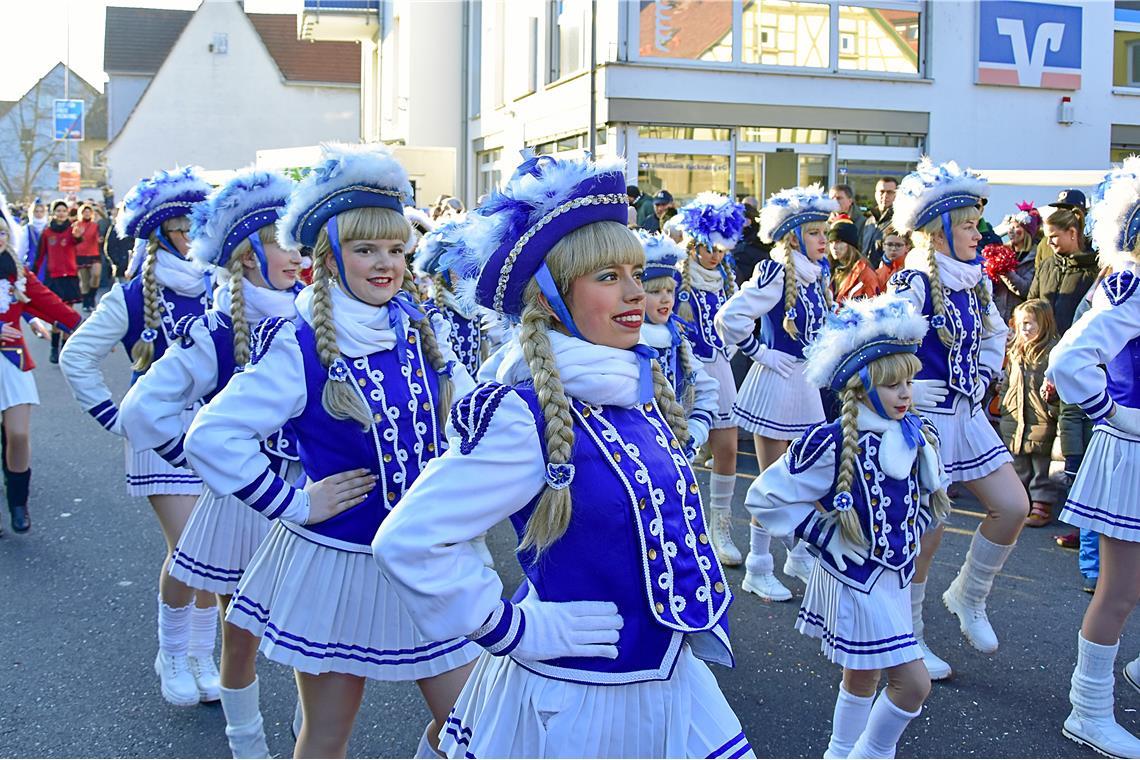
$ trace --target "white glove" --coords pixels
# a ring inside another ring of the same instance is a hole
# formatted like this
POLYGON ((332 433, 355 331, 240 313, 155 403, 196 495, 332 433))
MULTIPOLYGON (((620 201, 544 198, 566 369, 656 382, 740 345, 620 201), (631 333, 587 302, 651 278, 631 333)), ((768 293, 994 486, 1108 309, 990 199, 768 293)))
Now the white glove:
POLYGON ((1107 420, 1110 425, 1124 432, 1134 435, 1140 436, 1140 409, 1128 407, 1117 404, 1115 407, 1115 411, 1107 420))
POLYGON ((494 655, 511 655, 524 661, 541 661, 567 657, 596 657, 615 659, 618 653, 616 645, 623 622, 614 603, 597 601, 543 602, 533 592, 517 605, 505 600, 482 627, 468 636, 494 655), (517 635, 517 646, 510 646, 517 635))
MULTIPOLYGON (((868 549, 861 547, 857 547, 845 538, 838 521, 839 512, 819 513, 817 512, 812 521, 820 528, 820 537, 826 536, 825 542, 815 544, 821 553, 829 557, 840 572, 846 572, 848 560, 858 566, 862 566, 868 556, 868 549)), ((803 535, 808 535, 815 529, 810 527, 803 535)))
POLYGON ((772 370, 782 378, 788 378, 797 365, 797 359, 789 354, 765 346, 753 356, 757 364, 772 370))
POLYGON ((702 446, 707 442, 709 435, 709 430, 707 425, 701 420, 690 418, 688 421, 688 430, 690 437, 690 443, 695 457, 695 452, 699 451, 702 446))
POLYGON ((947 398, 949 391, 947 383, 941 380, 923 379, 913 380, 912 389, 912 401, 915 407, 922 409, 936 407, 947 398))

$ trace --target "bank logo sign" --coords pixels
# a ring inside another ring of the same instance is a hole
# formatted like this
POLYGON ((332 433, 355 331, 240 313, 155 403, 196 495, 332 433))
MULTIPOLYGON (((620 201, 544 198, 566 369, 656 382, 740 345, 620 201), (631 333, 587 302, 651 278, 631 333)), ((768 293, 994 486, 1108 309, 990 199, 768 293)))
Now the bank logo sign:
POLYGON ((1082 8, 1078 6, 1008 0, 987 0, 978 4, 979 28, 977 83, 1071 90, 1079 89, 1081 81, 1082 37, 1082 8))

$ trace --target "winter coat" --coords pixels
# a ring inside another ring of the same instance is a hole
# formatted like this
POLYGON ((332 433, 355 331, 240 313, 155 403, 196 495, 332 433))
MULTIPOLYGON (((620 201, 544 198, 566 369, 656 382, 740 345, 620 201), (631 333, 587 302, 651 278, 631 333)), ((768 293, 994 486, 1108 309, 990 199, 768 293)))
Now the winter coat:
POLYGON ((1063 335, 1073 324, 1077 308, 1093 284, 1099 272, 1097 256, 1094 252, 1086 251, 1074 255, 1056 254, 1045 258, 1038 265, 1027 298, 1041 298, 1049 302, 1053 309, 1058 334, 1063 335))
POLYGON ((53 221, 46 226, 41 235, 36 259, 32 268, 33 272, 39 272, 46 261, 46 273, 49 278, 76 276, 78 272, 76 257, 78 241, 70 222, 64 222, 62 226, 53 221))
POLYGON ((1027 251, 1019 254, 1017 267, 1012 271, 1004 275, 997 281, 993 283, 993 300, 996 307, 1003 320, 1008 323, 1012 316, 1013 309, 1025 301, 1033 281, 1036 268, 1036 249, 1032 247, 1027 251))
POLYGON ((1057 341, 1053 341, 1035 361, 1024 359, 1014 362, 1011 356, 1007 362, 1006 378, 1002 384, 1002 414, 1000 428, 1003 439, 1012 454, 1050 454, 1057 428, 1058 402, 1047 403, 1040 394, 1045 382, 1045 370, 1048 365, 1049 353, 1057 341))
POLYGON ((877 295, 881 290, 878 277, 865 259, 860 258, 849 271, 840 276, 837 269, 832 269, 836 276, 833 280, 833 290, 836 304, 840 304, 852 298, 867 298, 877 295))

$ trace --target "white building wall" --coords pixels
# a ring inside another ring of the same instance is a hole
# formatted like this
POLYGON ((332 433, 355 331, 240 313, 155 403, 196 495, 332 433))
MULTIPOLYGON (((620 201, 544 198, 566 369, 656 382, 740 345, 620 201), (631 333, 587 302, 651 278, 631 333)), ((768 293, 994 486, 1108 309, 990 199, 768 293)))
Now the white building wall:
POLYGON ((195 14, 122 131, 105 152, 112 184, 125 187, 158 169, 178 165, 197 164, 209 169, 234 169, 253 163, 257 149, 309 145, 328 140, 358 141, 360 133, 359 88, 353 87, 294 85, 285 83, 262 41, 236 2, 205 2, 195 14), (228 34, 228 53, 212 54, 208 49, 216 33, 228 34))
POLYGON ((110 74, 105 89, 108 118, 108 140, 114 139, 125 123, 151 80, 150 76, 142 75, 110 74))

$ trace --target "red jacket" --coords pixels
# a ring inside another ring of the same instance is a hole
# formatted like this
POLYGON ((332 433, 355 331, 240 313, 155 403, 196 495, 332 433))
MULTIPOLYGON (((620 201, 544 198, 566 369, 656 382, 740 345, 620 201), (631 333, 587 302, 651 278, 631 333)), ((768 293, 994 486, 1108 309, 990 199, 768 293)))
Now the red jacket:
MULTIPOLYGON (((32 272, 25 270, 25 294, 30 300, 26 303, 13 298, 6 312, 0 313, 0 321, 22 331, 21 326, 21 318, 25 313, 61 327, 70 332, 77 327, 82 317, 39 281, 32 272)), ((0 355, 23 371, 33 370, 35 366, 22 335, 19 339, 8 341, 0 341, 0 355)), ((12 283, 14 278, 1 281, 12 283)))
POLYGON ((44 229, 41 236, 33 270, 38 272, 46 255, 47 265, 47 275, 53 278, 71 276, 77 276, 78 272, 76 257, 78 241, 74 234, 70 222, 63 231, 56 231, 50 222, 44 229))
POLYGON ((84 221, 80 220, 79 224, 82 229, 82 236, 77 242, 77 246, 76 255, 80 257, 100 257, 101 249, 98 223, 94 220, 88 221, 84 221))

